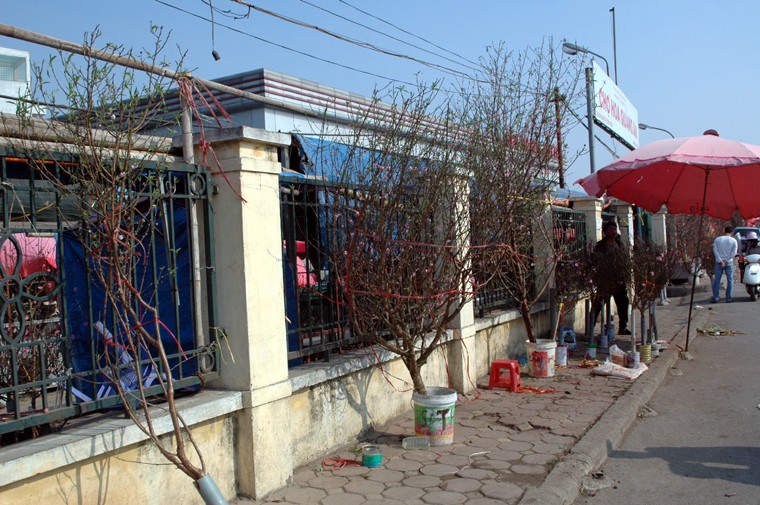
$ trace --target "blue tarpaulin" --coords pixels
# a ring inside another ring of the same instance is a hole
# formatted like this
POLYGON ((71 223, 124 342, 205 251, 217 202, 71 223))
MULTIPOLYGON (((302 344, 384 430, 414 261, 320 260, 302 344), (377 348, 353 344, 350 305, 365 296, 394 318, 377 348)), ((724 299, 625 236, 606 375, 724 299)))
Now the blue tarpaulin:
MULTIPOLYGON (((160 325, 155 321, 153 313, 136 307, 140 314, 141 322, 133 321, 133 325, 140 325, 154 336, 159 334, 168 355, 195 349, 193 325, 190 251, 185 208, 175 208, 173 215, 173 244, 167 241, 162 218, 151 235, 149 226, 144 227, 144 233, 134 247, 135 272, 133 278, 134 286, 148 303, 160 310, 160 325), (176 287, 169 279, 173 273, 176 280, 176 287), (173 249, 176 257, 176 266, 170 254, 173 249), (175 319, 175 306, 179 314, 175 319), (158 278, 157 287, 153 280, 158 278)), ((125 340, 122 329, 114 320, 114 308, 106 298, 106 288, 97 275, 87 275, 87 270, 106 272, 109 266, 94 254, 86 254, 82 244, 90 230, 76 228, 63 232, 63 266, 65 278, 64 288, 68 330, 70 335, 73 372, 83 376, 94 369, 103 371, 106 364, 104 353, 110 352, 112 361, 127 365, 131 358, 119 344, 125 340)), ((77 381, 75 385, 80 399, 97 399, 113 394, 113 380, 106 371, 77 381)), ((181 357, 170 360, 174 378, 181 372, 183 377, 195 372, 197 367, 194 361, 183 361, 181 357)), ((135 378, 128 369, 119 378, 127 389, 136 387, 135 378)), ((142 370, 146 382, 155 379, 155 371, 148 366, 142 370)), ((147 358, 148 349, 141 349, 142 356, 147 358)))

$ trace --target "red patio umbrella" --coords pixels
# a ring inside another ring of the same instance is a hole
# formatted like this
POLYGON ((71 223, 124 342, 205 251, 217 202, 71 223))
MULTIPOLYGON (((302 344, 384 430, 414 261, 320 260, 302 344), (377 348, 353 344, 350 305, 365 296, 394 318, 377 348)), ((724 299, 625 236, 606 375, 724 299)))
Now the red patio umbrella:
POLYGON ((599 197, 605 194, 656 213, 665 205, 670 213, 705 214, 721 219, 729 220, 736 211, 746 219, 760 216, 760 200, 757 189, 760 185, 760 146, 744 143, 708 134, 700 136, 662 140, 648 144, 626 154, 606 167, 578 181, 588 194, 599 197))
MULTIPOLYGON (((664 205, 670 213, 705 214, 721 219, 729 220, 736 212, 746 219, 760 216, 760 201, 757 191, 760 186, 760 146, 722 138, 713 130, 708 130, 701 136, 661 140, 641 147, 626 154, 609 165, 590 175, 577 181, 588 194, 599 197, 605 194, 653 212, 659 212, 664 205)), ((686 345, 688 351, 689 334, 695 282, 692 283, 686 345)), ((702 223, 700 219, 699 238, 701 243, 702 223)))

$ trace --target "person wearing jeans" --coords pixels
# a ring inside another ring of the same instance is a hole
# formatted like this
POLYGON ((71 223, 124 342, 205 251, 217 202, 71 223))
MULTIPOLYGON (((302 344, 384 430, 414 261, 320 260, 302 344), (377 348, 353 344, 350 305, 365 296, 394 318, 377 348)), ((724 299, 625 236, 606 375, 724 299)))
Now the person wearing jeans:
POLYGON ((726 303, 732 302, 733 288, 733 260, 737 253, 738 247, 737 241, 732 236, 732 227, 728 226, 724 230, 724 234, 716 238, 713 244, 713 251, 715 259, 715 264, 713 284, 713 291, 712 302, 715 303, 719 301, 720 295, 720 287, 723 274, 725 273, 727 283, 726 290, 726 303))

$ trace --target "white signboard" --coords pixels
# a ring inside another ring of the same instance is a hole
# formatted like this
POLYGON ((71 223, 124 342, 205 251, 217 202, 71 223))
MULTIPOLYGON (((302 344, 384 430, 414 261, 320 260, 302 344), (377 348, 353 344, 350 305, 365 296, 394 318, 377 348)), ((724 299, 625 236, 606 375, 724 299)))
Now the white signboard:
POLYGON ((594 103, 594 122, 634 150, 639 144, 638 111, 614 82, 596 62, 592 60, 594 103))

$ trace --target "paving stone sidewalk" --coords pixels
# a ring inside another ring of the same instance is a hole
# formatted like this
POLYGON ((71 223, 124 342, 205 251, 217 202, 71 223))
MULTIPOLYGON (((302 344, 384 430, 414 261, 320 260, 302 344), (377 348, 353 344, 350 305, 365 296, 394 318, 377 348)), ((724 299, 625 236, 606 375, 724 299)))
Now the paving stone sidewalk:
MULTIPOLYGON (((549 393, 526 392, 514 393, 501 389, 487 390, 488 376, 479 379, 477 392, 460 396, 456 407, 454 444, 419 450, 402 450, 402 439, 414 434, 413 414, 402 416, 380 427, 360 443, 327 453, 323 458, 296 470, 292 484, 261 500, 238 499, 232 503, 239 505, 287 504, 366 505, 466 504, 470 505, 546 503, 571 503, 577 493, 581 474, 602 462, 590 461, 603 458, 606 444, 623 434, 635 419, 640 404, 648 399, 677 359, 677 342, 685 333, 688 301, 688 297, 672 299, 670 305, 657 308, 659 337, 673 342, 636 381, 591 375, 589 368, 582 368, 583 341, 568 360, 568 367, 557 368, 554 378, 536 378, 520 375, 523 387, 553 390, 549 393), (349 465, 337 468, 322 464, 329 458, 361 462, 360 447, 368 444, 377 445, 382 449, 383 464, 377 468, 349 465), (580 456, 571 452, 582 439, 589 448, 580 456), (589 438, 590 431, 606 413, 606 418, 589 438)), ((708 314, 697 309, 692 322, 692 336, 701 317, 708 314)), ((628 342, 631 337, 617 337, 620 342, 628 342)))

